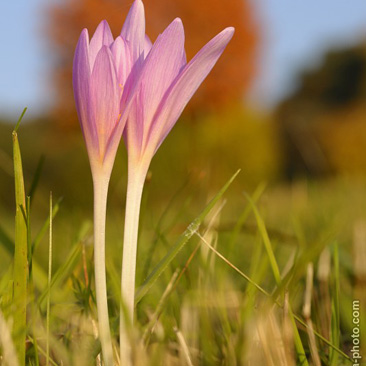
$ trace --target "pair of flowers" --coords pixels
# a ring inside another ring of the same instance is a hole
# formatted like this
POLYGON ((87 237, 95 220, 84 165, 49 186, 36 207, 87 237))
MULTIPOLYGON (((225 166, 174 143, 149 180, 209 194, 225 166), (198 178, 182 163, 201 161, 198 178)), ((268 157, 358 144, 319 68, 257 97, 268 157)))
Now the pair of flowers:
POLYGON ((128 182, 126 206, 121 291, 126 312, 121 311, 120 335, 121 359, 128 364, 131 359, 130 348, 126 333, 126 322, 133 322, 136 256, 139 213, 144 182, 152 157, 176 122, 184 108, 199 86, 211 70, 229 42, 234 32, 234 28, 226 28, 202 48, 191 61, 187 64, 184 46, 184 30, 181 20, 177 18, 169 25, 153 44, 145 34, 145 18, 142 0, 135 0, 124 23, 120 36, 114 39, 107 21, 101 21, 90 42, 87 29, 83 29, 76 48, 73 67, 73 85, 77 110, 86 145, 91 167, 94 189, 94 251, 96 294, 98 313, 99 334, 104 362, 108 366, 113 364, 113 357, 107 303, 105 268, 105 228, 107 195, 110 176, 122 134, 128 150, 128 182))

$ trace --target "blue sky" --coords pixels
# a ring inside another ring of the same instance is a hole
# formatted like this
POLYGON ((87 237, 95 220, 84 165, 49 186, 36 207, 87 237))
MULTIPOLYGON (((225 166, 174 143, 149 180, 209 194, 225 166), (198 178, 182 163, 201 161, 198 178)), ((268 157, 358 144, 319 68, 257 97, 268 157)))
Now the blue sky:
POLYGON ((47 0, 13 0, 11 1, 0 1, 0 44, 2 45, 0 61, 0 115, 4 114, 12 116, 17 116, 25 106, 29 107, 29 115, 35 115, 48 105, 50 99, 47 87, 47 75, 45 72, 48 64, 45 43, 41 36, 42 32, 43 16, 42 9, 47 0))
MULTIPOLYGON (((366 38, 366 0, 251 0, 261 23, 264 41, 261 47, 260 60, 260 76, 254 86, 250 97, 257 105, 272 106, 295 86, 296 72, 306 66, 319 62, 324 51, 329 47, 355 43, 363 37, 366 38)), ((2 47, 0 61, 0 113, 16 117, 24 106, 29 106, 29 115, 36 115, 46 108, 52 99, 51 89, 48 84, 49 75, 49 65, 52 59, 47 53, 47 43, 42 37, 42 28, 45 18, 45 4, 55 0, 14 0, 0 2, 0 40, 2 47)))
POLYGON ((292 90, 296 85, 296 75, 299 70, 317 65, 321 61, 325 51, 331 47, 341 47, 357 43, 362 39, 366 40, 366 0, 252 0, 263 28, 264 41, 261 48, 260 61, 261 76, 253 89, 252 96, 256 103, 268 105, 273 105, 292 90))

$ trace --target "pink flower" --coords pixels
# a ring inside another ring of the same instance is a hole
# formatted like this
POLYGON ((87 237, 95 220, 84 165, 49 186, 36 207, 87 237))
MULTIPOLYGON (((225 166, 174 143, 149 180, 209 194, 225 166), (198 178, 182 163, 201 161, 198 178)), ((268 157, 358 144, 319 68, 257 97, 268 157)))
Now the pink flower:
POLYGON ((144 46, 149 47, 150 43, 145 36, 145 30, 144 9, 141 1, 135 1, 126 19, 120 35, 114 40, 107 21, 101 22, 90 41, 87 29, 83 29, 76 48, 73 67, 73 85, 77 110, 89 157, 93 179, 94 197, 94 252, 95 282, 99 332, 104 364, 110 366, 114 365, 112 343, 109 324, 105 267, 105 229, 107 196, 110 177, 119 143, 125 126, 129 108, 132 102, 138 81, 144 55, 144 46))
MULTIPOLYGON (((109 366, 113 361, 111 341, 110 337, 105 277, 104 243, 106 203, 109 179, 120 140, 123 132, 128 152, 128 175, 121 289, 122 299, 127 311, 127 321, 133 322, 133 317, 137 240, 140 204, 146 172, 155 153, 174 125, 192 96, 216 63, 233 35, 234 29, 230 27, 225 29, 205 45, 188 64, 184 48, 184 30, 180 18, 175 19, 157 39, 153 45, 145 34, 144 8, 141 0, 135 0, 126 19, 120 35, 115 40, 106 21, 101 22, 90 41, 87 29, 83 30, 76 48, 73 69, 73 84, 77 110, 89 157, 94 182, 95 262, 95 270, 98 317, 104 362, 109 366)), ((131 349, 127 336, 124 315, 121 306, 120 345, 120 357, 127 365, 131 365, 131 349)))
POLYGON ((109 25, 105 20, 100 23, 90 41, 87 28, 82 31, 75 52, 73 67, 73 85, 77 111, 86 144, 92 171, 101 167, 110 172, 112 168, 116 153, 126 121, 129 107, 133 96, 133 86, 137 81, 144 52, 145 43, 149 48, 149 42, 145 36, 145 22, 143 5, 141 1, 135 1, 126 19, 120 35, 114 40, 109 25))
MULTIPOLYGON (((157 39, 153 45, 140 34, 137 38, 140 47, 134 48, 135 71, 137 75, 129 91, 133 95, 124 135, 128 153, 128 183, 126 203, 121 288, 122 298, 127 314, 121 308, 120 325, 120 357, 127 366, 132 365, 131 348, 126 330, 126 323, 132 323, 134 316, 134 299, 137 243, 140 206, 145 177, 152 158, 159 147, 176 122, 185 107, 199 86, 211 70, 224 50, 234 33, 234 28, 227 28, 205 45, 188 64, 184 48, 184 31, 182 21, 178 18, 173 21, 157 39)), ((144 16, 141 0, 135 0, 134 5, 141 15, 136 17, 140 19, 144 16)), ((145 27, 141 24, 141 30, 145 27)))
POLYGON ((129 159, 132 164, 143 164, 146 170, 153 156, 174 125, 192 96, 211 70, 221 55, 233 35, 234 31, 232 27, 226 28, 203 47, 189 63, 187 63, 184 47, 184 31, 182 21, 178 18, 173 21, 157 39, 147 54, 148 47, 145 47, 144 58, 133 104, 129 114, 124 136, 128 151, 129 159))

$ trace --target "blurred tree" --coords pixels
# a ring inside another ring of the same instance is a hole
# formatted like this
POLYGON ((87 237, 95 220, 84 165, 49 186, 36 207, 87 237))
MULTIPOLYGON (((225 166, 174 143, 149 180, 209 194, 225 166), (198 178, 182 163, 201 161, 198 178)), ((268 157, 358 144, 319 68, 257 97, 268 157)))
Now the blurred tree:
MULTIPOLYGON (((234 37, 219 62, 193 99, 188 108, 191 113, 217 109, 242 100, 256 73, 257 55, 256 51, 259 38, 257 25, 249 0, 226 0, 223 4, 222 0, 144 0, 147 25, 147 32, 153 41, 177 15, 181 18, 185 26, 186 38, 186 48, 188 60, 209 40, 226 26, 233 26, 237 29, 234 37)), ((49 9, 48 37, 55 56, 53 74, 56 99, 53 112, 58 121, 64 126, 71 126, 75 125, 76 118, 71 81, 73 55, 76 43, 82 29, 86 26, 92 34, 98 24, 103 18, 108 21, 115 36, 119 34, 122 24, 132 2, 120 0, 69 0, 52 5, 49 9)))
MULTIPOLYGON (((361 108, 366 98, 366 43, 364 42, 357 46, 329 51, 325 56, 321 65, 316 69, 303 71, 300 75, 299 87, 293 94, 279 105, 276 112, 276 118, 282 134, 286 160, 285 165, 285 173, 289 179, 299 174, 304 174, 312 176, 319 176, 335 171, 339 171, 339 166, 334 166, 333 161, 343 160, 340 156, 336 157, 340 152, 339 146, 331 145, 330 136, 339 136, 336 130, 345 130, 338 122, 348 123, 348 135, 357 134, 356 130, 362 126, 358 123, 357 129, 350 127, 354 120, 346 116, 357 116, 358 121, 363 117, 366 122, 365 108, 361 108)), ((355 145, 347 147, 341 151, 353 151, 353 155, 363 155, 364 146, 355 145)), ((361 141, 349 135, 348 141, 361 141)))

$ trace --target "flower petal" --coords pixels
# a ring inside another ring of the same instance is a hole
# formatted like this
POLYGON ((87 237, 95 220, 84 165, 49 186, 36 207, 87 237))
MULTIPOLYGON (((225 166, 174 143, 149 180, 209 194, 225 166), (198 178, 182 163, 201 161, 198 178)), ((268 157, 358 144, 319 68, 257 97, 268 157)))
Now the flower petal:
POLYGON ((94 150, 98 150, 98 137, 94 122, 93 117, 90 113, 89 93, 90 85, 90 79, 89 50, 89 38, 87 29, 84 29, 81 34, 76 48, 73 63, 73 87, 77 112, 81 127, 87 146, 88 152, 90 153, 94 150))
POLYGON ((90 61, 90 65, 92 71, 95 61, 96 57, 103 45, 109 46, 113 43, 113 38, 109 25, 106 20, 103 20, 98 26, 92 38, 91 39, 89 49, 90 61))
POLYGON ((140 91, 137 91, 134 99, 132 103, 129 108, 128 115, 128 120, 123 134, 125 143, 128 151, 129 159, 131 158, 136 161, 138 160, 141 155, 143 138, 144 128, 144 109, 140 107, 144 104, 143 103, 140 91))
MULTIPOLYGON (((181 70, 184 51, 184 30, 181 20, 176 18, 157 39, 145 60, 141 74, 138 89, 140 94, 141 104, 138 108, 143 108, 143 113, 138 113, 144 117, 143 124, 136 121, 127 121, 128 125, 143 126, 144 131, 134 135, 143 136, 144 141, 141 146, 145 145, 147 133, 148 132, 154 115, 166 91, 170 86, 181 70)), ((128 126, 129 129, 136 127, 128 126)))
POLYGON ((122 89, 125 85, 127 79, 131 71, 131 61, 130 50, 128 45, 126 41, 120 36, 118 36, 112 45, 111 50, 113 57, 114 64, 116 68, 118 82, 122 93, 122 89))
POLYGON ((224 30, 206 44, 184 68, 166 93, 162 101, 154 118, 148 138, 151 144, 155 144, 155 152, 172 128, 181 114, 183 110, 200 85, 209 73, 221 55, 234 33, 234 28, 230 27, 224 30))
POLYGON ((146 58, 152 47, 152 43, 150 39, 147 35, 145 35, 144 52, 144 58, 146 58))
POLYGON ((141 0, 135 0, 133 4, 130 9, 125 21, 121 32, 121 36, 130 43, 131 47, 131 52, 132 60, 133 64, 139 59, 144 50, 145 42, 145 19, 144 8, 143 4, 141 0))
POLYGON ((119 119, 119 90, 115 68, 113 64, 111 51, 107 46, 103 46, 97 55, 90 82, 90 102, 94 112, 96 126, 99 138, 99 157, 103 159, 106 150, 106 146, 112 131, 119 119))

